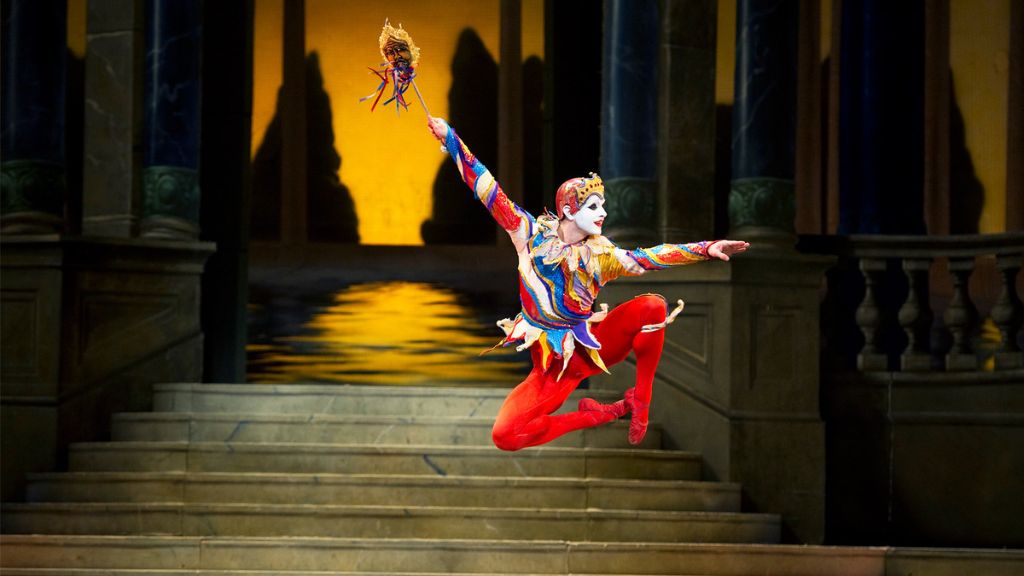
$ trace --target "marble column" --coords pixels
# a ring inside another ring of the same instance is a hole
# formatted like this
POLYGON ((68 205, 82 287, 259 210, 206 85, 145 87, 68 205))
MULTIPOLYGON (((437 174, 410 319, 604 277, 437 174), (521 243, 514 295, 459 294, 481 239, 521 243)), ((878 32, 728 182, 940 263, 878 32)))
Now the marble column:
POLYGON ((715 237, 715 200, 714 196, 716 111, 715 93, 717 0, 662 0, 660 6, 660 22, 658 96, 657 204, 659 240, 665 242, 684 242, 715 237))
POLYGON ((0 219, 0 230, 4 234, 52 233, 63 229, 64 198, 66 189, 64 136, 65 108, 66 2, 61 0, 12 0, 3 4, 2 23, 2 159, 2 215, 0 219))
POLYGON ((892 3, 881 0, 864 0, 860 2, 843 2, 842 15, 839 152, 840 188, 840 234, 920 234, 924 233, 924 100, 924 4, 922 0, 892 3))
POLYGON ((90 0, 87 9, 87 48, 85 62, 85 89, 82 227, 83 235, 125 238, 137 237, 142 210, 142 127, 144 8, 143 0, 90 0))
MULTIPOLYGON (((657 196, 656 181, 658 118, 658 59, 659 13, 657 0, 605 0, 601 129, 601 150, 600 173, 605 183, 607 217, 605 229, 610 237, 623 244, 649 244, 657 242, 657 196)), ((585 92, 581 92, 580 98, 587 98, 585 92)))
POLYGON ((190 240, 198 238, 200 192, 198 174, 200 147, 200 72, 201 0, 147 0, 144 111, 143 213, 141 228, 142 236, 190 240))
POLYGON ((795 193, 794 188, 798 20, 797 3, 792 1, 738 0, 737 7, 736 62, 732 138, 732 169, 729 202, 729 214, 732 236, 749 240, 774 241, 791 245, 793 240, 795 209, 795 193))

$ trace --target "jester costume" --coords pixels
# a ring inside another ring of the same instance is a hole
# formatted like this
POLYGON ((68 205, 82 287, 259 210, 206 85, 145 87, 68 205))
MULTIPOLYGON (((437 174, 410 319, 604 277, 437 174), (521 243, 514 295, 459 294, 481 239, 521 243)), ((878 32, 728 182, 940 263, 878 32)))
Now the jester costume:
MULTIPOLYGON (((713 242, 662 245, 629 251, 621 249, 602 235, 590 235, 580 242, 568 244, 559 239, 559 220, 549 213, 536 218, 507 197, 486 167, 474 156, 450 126, 442 143, 457 165, 462 178, 512 240, 518 255, 519 287, 522 310, 515 318, 499 322, 507 337, 498 344, 530 350, 534 366, 528 377, 509 394, 500 411, 491 435, 497 447, 508 451, 545 443, 572 430, 600 425, 632 412, 629 441, 638 444, 645 435, 654 374, 661 354, 667 310, 664 299, 655 295, 642 295, 609 311, 604 307, 595 313, 593 306, 602 286, 620 276, 635 276, 654 270, 708 260, 707 250, 713 242), (577 412, 552 416, 581 380, 625 359, 631 350, 637 357, 637 381, 621 401, 605 406, 591 399, 582 399, 577 412)), ((603 197, 604 187, 598 175, 567 181, 559 190, 559 206, 565 201, 573 213, 594 193, 603 197)))

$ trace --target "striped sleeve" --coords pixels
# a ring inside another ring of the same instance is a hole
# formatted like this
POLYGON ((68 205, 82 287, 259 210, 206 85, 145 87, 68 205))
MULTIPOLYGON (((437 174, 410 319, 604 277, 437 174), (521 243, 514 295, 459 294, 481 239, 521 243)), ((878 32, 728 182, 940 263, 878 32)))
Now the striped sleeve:
POLYGON ((454 161, 463 180, 496 221, 512 238, 518 249, 534 234, 536 225, 534 217, 508 198, 487 168, 476 158, 457 134, 454 129, 449 126, 445 147, 454 161))
POLYGON ((638 276, 652 270, 660 270, 673 266, 685 265, 712 259, 707 253, 708 248, 718 240, 683 244, 663 244, 649 248, 639 248, 629 251, 617 248, 602 261, 602 281, 606 282, 620 276, 638 276))

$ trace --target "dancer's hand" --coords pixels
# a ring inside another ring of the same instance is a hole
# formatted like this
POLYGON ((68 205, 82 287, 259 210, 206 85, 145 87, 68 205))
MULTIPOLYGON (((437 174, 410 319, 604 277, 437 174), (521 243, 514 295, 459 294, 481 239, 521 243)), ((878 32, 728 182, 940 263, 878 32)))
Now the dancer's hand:
POLYGON ((449 128, 447 123, 443 119, 429 116, 427 118, 428 127, 435 138, 442 142, 446 140, 449 128))
POLYGON ((726 261, 730 261, 730 256, 737 253, 744 252, 749 247, 749 243, 744 241, 722 240, 712 244, 707 251, 708 256, 726 261))

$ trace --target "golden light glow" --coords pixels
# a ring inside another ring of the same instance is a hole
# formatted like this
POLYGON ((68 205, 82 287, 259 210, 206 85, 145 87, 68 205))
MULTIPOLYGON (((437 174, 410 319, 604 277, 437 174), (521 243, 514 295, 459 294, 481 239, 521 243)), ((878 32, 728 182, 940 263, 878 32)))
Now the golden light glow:
POLYGON ((1008 108, 1009 60, 1010 0, 951 0, 950 5, 950 56, 955 95, 964 118, 966 141, 977 177, 984 187, 985 195, 979 226, 980 234, 1005 232, 1006 212, 1007 112, 1008 108))
POLYGON ((736 0, 718 0, 717 7, 715 96, 717 104, 732 104, 734 100, 734 86, 736 27, 736 0))
MULTIPOLYGON (((306 0, 306 50, 319 53, 325 88, 331 100, 336 148, 343 159, 338 176, 351 192, 359 219, 361 243, 421 245, 420 224, 430 217, 433 181, 442 162, 448 161, 427 131, 424 111, 410 89, 406 96, 412 105, 398 117, 392 108, 369 112, 370 102, 359 103, 359 98, 372 92, 379 82, 366 68, 380 64, 377 39, 386 17, 395 25, 401 23, 422 50, 416 83, 433 116, 448 116, 447 94, 452 81, 450 67, 460 32, 466 27, 474 29, 497 62, 500 25, 499 0, 485 0, 454 4, 444 0, 397 0, 385 3, 367 3, 354 0, 306 0)), ((253 150, 254 154, 273 115, 281 76, 281 36, 282 0, 256 0, 254 56, 253 150)), ((523 1, 523 59, 535 54, 543 58, 543 0, 523 1)))
POLYGON ((306 335, 281 338, 271 344, 250 344, 249 380, 264 382, 334 382, 421 385, 426 384, 515 386, 525 375, 528 357, 509 348, 496 350, 480 358, 480 352, 492 347, 503 334, 494 326, 481 323, 473 309, 460 302, 458 294, 449 289, 429 284, 405 282, 379 282, 351 286, 335 295, 332 304, 319 311, 302 328, 306 335))
POLYGON ((67 0, 67 28, 66 32, 68 48, 76 58, 84 58, 86 47, 86 31, 87 9, 86 0, 67 0))

